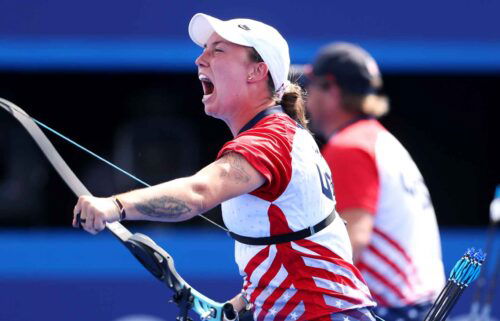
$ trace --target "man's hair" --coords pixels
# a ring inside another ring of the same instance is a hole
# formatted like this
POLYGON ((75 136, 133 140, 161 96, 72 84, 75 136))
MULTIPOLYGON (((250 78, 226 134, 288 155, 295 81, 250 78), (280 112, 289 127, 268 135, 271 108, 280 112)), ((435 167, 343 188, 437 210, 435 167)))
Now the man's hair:
POLYGON ((366 115, 371 116, 378 118, 388 113, 389 109, 389 100, 387 96, 374 94, 353 94, 343 90, 339 86, 341 93, 341 105, 344 110, 348 112, 366 115))

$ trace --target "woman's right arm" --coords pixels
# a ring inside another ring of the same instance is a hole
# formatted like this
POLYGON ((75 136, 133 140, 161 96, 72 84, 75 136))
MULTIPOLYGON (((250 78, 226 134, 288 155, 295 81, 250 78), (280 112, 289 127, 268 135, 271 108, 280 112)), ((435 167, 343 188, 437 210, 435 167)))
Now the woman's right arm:
POLYGON ((73 225, 77 227, 76 214, 81 212, 81 217, 85 219, 83 226, 89 232, 94 234, 105 228, 105 222, 119 221, 119 211, 113 198, 117 198, 124 208, 127 220, 143 220, 173 222, 187 220, 210 209, 227 200, 240 195, 250 193, 266 182, 264 177, 238 153, 228 152, 219 159, 205 167, 193 176, 177 179, 150 187, 136 190, 106 198, 98 198, 90 196, 82 196, 75 207, 73 225))
POLYGON ((227 153, 222 157, 201 170, 193 176, 174 180, 151 187, 123 194, 117 196, 124 204, 126 212, 131 215, 130 220, 181 221, 186 220, 205 212, 225 201, 234 197, 251 192, 261 186, 264 182, 264 178, 248 163, 244 157, 236 153, 227 153))

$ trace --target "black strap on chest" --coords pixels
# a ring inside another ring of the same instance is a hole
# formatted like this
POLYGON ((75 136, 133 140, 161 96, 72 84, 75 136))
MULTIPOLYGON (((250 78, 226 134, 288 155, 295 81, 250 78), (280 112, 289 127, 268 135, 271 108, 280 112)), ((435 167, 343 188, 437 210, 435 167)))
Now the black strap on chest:
POLYGON ((265 237, 252 237, 244 236, 231 232, 227 233, 234 239, 242 243, 250 245, 268 245, 284 243, 304 239, 322 230, 335 220, 336 214, 334 209, 327 217, 315 225, 301 230, 290 233, 265 237))
POLYGON ((277 113, 284 113, 282 106, 278 105, 265 109, 256 115, 240 130, 238 134, 239 134, 247 130, 252 128, 254 126, 262 119, 267 116, 277 113))

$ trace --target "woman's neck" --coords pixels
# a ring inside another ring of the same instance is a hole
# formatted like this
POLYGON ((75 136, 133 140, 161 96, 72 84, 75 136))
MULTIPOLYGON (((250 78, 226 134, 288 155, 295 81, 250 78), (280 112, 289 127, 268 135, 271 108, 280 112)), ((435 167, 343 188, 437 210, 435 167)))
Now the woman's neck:
POLYGON ((259 113, 264 110, 268 108, 276 105, 275 100, 268 98, 249 104, 245 106, 239 106, 238 113, 234 115, 231 119, 225 120, 226 123, 230 129, 234 137, 236 137, 240 130, 252 119, 259 113))

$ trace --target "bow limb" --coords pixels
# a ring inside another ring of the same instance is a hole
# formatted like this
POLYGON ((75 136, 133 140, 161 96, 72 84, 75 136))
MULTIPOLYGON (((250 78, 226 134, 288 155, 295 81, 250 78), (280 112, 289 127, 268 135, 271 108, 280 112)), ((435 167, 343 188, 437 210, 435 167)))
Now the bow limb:
MULTIPOLYGON (((23 110, 10 101, 0 98, 0 106, 8 112, 21 123, 21 124, 28 132, 40 148, 46 157, 64 181, 70 188, 76 196, 88 195, 92 195, 66 163, 46 136, 37 125, 33 121, 29 115, 23 110)), ((112 223, 107 223, 106 228, 123 242, 125 242, 133 234, 117 221, 112 223)))
MULTIPOLYGON (((138 233, 133 234, 121 224, 118 222, 106 223, 106 228, 122 242, 140 262, 149 271, 157 278, 164 283, 178 295, 184 290, 188 290, 190 294, 188 305, 203 319, 209 319, 217 321, 222 319, 223 310, 224 304, 214 301, 192 288, 175 270, 173 258, 153 241, 145 235, 138 233)), ((14 117, 28 132, 58 173, 76 196, 88 195, 92 195, 67 164, 60 155, 44 133, 26 112, 8 100, 0 98, 0 106, 14 117)))

